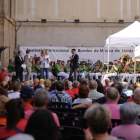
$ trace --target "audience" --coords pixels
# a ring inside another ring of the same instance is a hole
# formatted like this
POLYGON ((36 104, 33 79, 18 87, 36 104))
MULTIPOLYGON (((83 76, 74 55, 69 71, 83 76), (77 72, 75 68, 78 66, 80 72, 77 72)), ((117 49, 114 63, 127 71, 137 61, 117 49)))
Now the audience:
POLYGON ((74 94, 72 90, 71 91, 69 85, 69 81, 70 80, 66 79, 64 81, 65 87, 65 91, 73 98, 71 99, 75 98, 74 94))
POLYGON ((29 103, 31 103, 33 99, 33 95, 34 93, 33 89, 32 89, 29 87, 26 86, 22 88, 20 92, 20 94, 21 92, 20 97, 23 101, 25 106, 24 111, 26 111, 31 109, 34 107, 29 103))
POLYGON ((44 87, 44 79, 40 79, 39 83, 40 87, 41 85, 43 89, 44 87))
POLYGON ((6 126, 0 127, 0 139, 5 139, 18 133, 23 132, 24 132, 27 122, 23 119, 24 117, 24 105, 21 99, 11 99, 11 100, 7 102, 5 107, 7 112, 7 119, 6 126))
POLYGON ((46 109, 41 109, 36 111, 30 116, 32 117, 30 117, 25 130, 25 133, 31 135, 36 139, 34 140, 58 140, 58 131, 55 121, 54 121, 52 113, 46 109))
POLYGON ((93 100, 95 100, 99 98, 104 97, 104 94, 103 94, 99 92, 97 92, 97 88, 98 86, 96 81, 95 80, 91 80, 89 83, 90 93, 89 91, 88 98, 89 98, 93 100))
POLYGON ((132 102, 128 102, 124 104, 123 104, 120 109, 120 116, 122 121, 122 125, 120 125, 112 129, 111 134, 113 136, 126 138, 124 139, 128 140, 136 140, 140 135, 140 126, 136 124, 137 116, 138 116, 138 112, 139 112, 137 104, 136 104, 132 102))
POLYGON ((9 81, 8 84, 8 90, 7 88, 8 94, 13 93, 13 85, 11 81, 9 81))
POLYGON ((98 84, 97 91, 97 92, 101 93, 105 95, 105 93, 104 88, 102 84, 98 84))
POLYGON ((78 92, 79 98, 75 99, 73 103, 74 104, 79 104, 88 102, 92 102, 92 100, 88 98, 89 90, 89 88, 85 85, 81 85, 79 89, 79 94, 78 92))
MULTIPOLYGON (((23 118, 27 121, 28 121, 30 117, 36 110, 41 109, 45 109, 49 102, 50 97, 50 93, 46 90, 42 88, 40 88, 36 89, 36 91, 34 92, 34 96, 33 100, 34 104, 34 108, 31 109, 27 111, 25 111, 25 118, 23 118)), ((58 118, 56 114, 54 113, 52 113, 54 119, 56 124, 58 125, 56 126, 60 126, 58 118)))
POLYGON ((70 90, 73 91, 74 94, 78 95, 79 90, 78 86, 79 88, 79 82, 78 81, 74 81, 72 85, 73 88, 70 90))
POLYGON ((110 82, 110 79, 108 78, 106 78, 105 81, 104 91, 106 92, 110 82))
POLYGON ((0 88, 0 125, 6 125, 6 115, 7 113, 5 107, 6 103, 10 100, 9 99, 7 96, 8 92, 7 94, 7 90, 1 87, 0 88))
POLYGON ((69 88, 72 89, 72 84, 73 84, 70 80, 69 82, 69 88))
POLYGON ((25 86, 30 87, 30 82, 29 81, 25 81, 24 85, 25 83, 25 86))
POLYGON ((111 117, 111 113, 108 107, 104 105, 96 104, 93 105, 89 108, 86 110, 85 115, 84 115, 87 120, 89 128, 90 129, 84 130, 85 134, 85 140, 93 140, 91 139, 98 140, 117 140, 117 138, 112 136, 109 136, 108 131, 108 125, 109 127, 111 117))
POLYGON ((39 86, 39 80, 40 79, 36 78, 35 77, 33 87, 37 86, 38 84, 39 86))
POLYGON ((34 80, 29 80, 30 86, 31 87, 33 87, 34 82, 32 81, 34 80))
POLYGON ((2 71, 0 74, 0 85, 2 83, 7 75, 6 72, 7 72, 7 68, 5 66, 4 68, 3 66, 2 71))
POLYGON ((8 94, 8 98, 13 99, 21 98, 20 97, 21 83, 19 81, 15 81, 14 83, 13 81, 13 91, 15 92, 8 94))
POLYGON ((1 87, 6 88, 4 89, 8 90, 9 86, 7 82, 5 81, 4 80, 1 84, 1 87))
POLYGON ((120 95, 119 97, 119 93, 117 89, 113 87, 109 88, 108 87, 106 94, 106 101, 105 106, 106 104, 109 108, 111 112, 111 119, 120 119, 120 114, 119 109, 120 111, 120 107, 121 106, 117 105, 120 95))
POLYGON ((49 91, 50 91, 51 83, 52 82, 48 79, 47 78, 44 82, 44 88, 49 91))
POLYGON ((50 103, 56 102, 67 103, 68 105, 72 105, 72 99, 70 95, 65 93, 64 90, 65 85, 64 82, 60 81, 59 80, 56 84, 56 92, 52 94, 51 93, 50 99, 50 103))
POLYGON ((128 97, 132 97, 133 91, 132 90, 128 90, 128 86, 129 86, 127 82, 122 82, 123 89, 122 93, 124 94, 128 97))

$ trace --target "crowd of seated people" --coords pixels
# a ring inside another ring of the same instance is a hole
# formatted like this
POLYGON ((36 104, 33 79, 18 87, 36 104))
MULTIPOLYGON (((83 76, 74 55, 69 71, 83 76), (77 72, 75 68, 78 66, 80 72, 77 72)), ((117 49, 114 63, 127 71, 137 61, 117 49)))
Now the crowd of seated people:
MULTIPOLYGON (((33 80, 25 81, 24 83, 17 80, 11 82, 11 78, 4 78, 0 85, 0 139, 6 139, 16 135, 19 133, 22 133, 33 136, 34 140, 46 140, 47 138, 51 140, 65 139, 62 130, 69 128, 67 138, 71 136, 70 134, 74 133, 74 131, 80 135, 77 131, 81 131, 81 140, 83 139, 82 136, 87 140, 95 139, 96 140, 117 140, 121 139, 132 140, 137 140, 140 136, 140 121, 139 117, 140 113, 140 84, 136 83, 130 87, 128 83, 124 82, 121 83, 116 81, 111 83, 108 78, 104 80, 106 84, 104 87, 100 80, 89 80, 83 77, 77 81, 72 82, 67 79, 57 81, 57 79, 52 77, 45 80, 36 78, 33 80), (66 120, 75 118, 69 126, 70 122, 66 120), (114 127, 113 123, 114 119, 116 122, 114 127), (81 122, 78 124, 77 122, 81 122)), ((73 135, 76 137, 76 134, 73 135)))

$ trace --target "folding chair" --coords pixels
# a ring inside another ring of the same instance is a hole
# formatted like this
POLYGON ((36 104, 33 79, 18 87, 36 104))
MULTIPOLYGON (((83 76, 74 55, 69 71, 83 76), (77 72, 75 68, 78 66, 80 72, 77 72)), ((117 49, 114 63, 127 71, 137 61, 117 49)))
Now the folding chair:
POLYGON ((52 102, 50 105, 50 107, 55 108, 71 108, 70 104, 69 106, 68 103, 56 102, 52 102))

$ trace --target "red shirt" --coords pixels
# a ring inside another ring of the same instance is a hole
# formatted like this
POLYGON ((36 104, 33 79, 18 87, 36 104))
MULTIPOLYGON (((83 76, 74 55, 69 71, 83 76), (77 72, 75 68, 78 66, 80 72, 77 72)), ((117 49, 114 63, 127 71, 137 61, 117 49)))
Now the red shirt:
POLYGON ((107 91, 108 85, 107 85, 105 86, 104 87, 104 91, 107 91))
MULTIPOLYGON (((8 130, 7 131, 6 126, 2 126, 1 128, 0 126, 0 139, 5 139, 12 136, 17 134, 17 132, 13 129, 8 130)), ((23 119, 19 119, 21 120, 17 123, 16 127, 22 131, 23 133, 25 129, 25 128, 27 124, 27 123, 28 122, 23 119)))
POLYGON ((73 88, 70 90, 74 92, 73 93, 78 95, 79 89, 80 88, 73 88))
POLYGON ((73 91, 69 90, 63 90, 65 91, 73 98, 71 99, 75 98, 73 91))
POLYGON ((126 100, 129 102, 133 102, 133 98, 131 97, 126 100))
POLYGON ((25 107, 24 110, 25 111, 32 109, 34 107, 32 105, 26 102, 24 102, 25 107))
POLYGON ((2 83, 5 78, 6 73, 5 72, 1 72, 0 75, 0 85, 2 83))

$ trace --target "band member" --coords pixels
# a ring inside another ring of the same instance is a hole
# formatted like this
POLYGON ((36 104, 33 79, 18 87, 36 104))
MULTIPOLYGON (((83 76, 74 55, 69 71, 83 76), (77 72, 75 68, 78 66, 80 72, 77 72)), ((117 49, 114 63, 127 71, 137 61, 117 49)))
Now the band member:
POLYGON ((37 77, 37 75, 35 67, 35 61, 32 62, 31 73, 31 80, 32 80, 37 77))
POLYGON ((15 66, 14 66, 12 58, 11 60, 10 58, 8 67, 9 73, 10 73, 14 76, 16 76, 15 70, 15 66))
POLYGON ((52 73, 52 67, 50 63, 49 68, 49 80, 51 77, 55 77, 54 76, 52 73))
POLYGON ((136 70, 139 74, 140 72, 140 66, 139 61, 136 61, 136 70))
POLYGON ((74 71, 74 80, 77 80, 77 75, 76 77, 77 73, 76 75, 78 66, 79 57, 76 53, 76 49, 72 49, 71 54, 72 52, 72 56, 69 57, 71 61, 70 68, 71 66, 70 73, 69 77, 72 78, 72 75, 74 71))
POLYGON ((101 62, 99 62, 99 64, 96 68, 96 76, 95 74, 96 78, 97 80, 99 75, 100 76, 101 76, 103 71, 103 63, 101 62))
POLYGON ((32 60, 33 60, 30 56, 30 51, 28 50, 26 50, 26 55, 24 57, 25 62, 26 66, 27 74, 25 78, 26 81, 30 80, 31 74, 32 60))
MULTIPOLYGON (((130 65, 130 67, 128 67, 128 71, 129 75, 128 79, 128 83, 130 83, 131 79, 133 84, 134 82, 134 73, 133 75, 134 71, 134 63, 133 61, 130 65)), ((136 73, 136 76, 139 76, 139 74, 137 75, 136 73)))
POLYGON ((102 78, 101 79, 103 80, 101 80, 103 84, 104 86, 105 84, 105 79, 109 77, 116 76, 117 74, 115 71, 115 69, 113 65, 113 62, 109 62, 109 69, 108 73, 106 72, 102 74, 102 78))
POLYGON ((40 59, 41 63, 40 68, 40 79, 43 79, 44 74, 44 70, 46 74, 46 79, 50 78, 49 77, 49 66, 50 58, 48 54, 47 50, 42 50, 41 53, 40 59))
POLYGON ((57 76, 61 76, 65 78, 63 79, 68 79, 69 77, 69 75, 64 72, 64 69, 61 64, 61 60, 59 60, 61 59, 57 60, 57 64, 55 66, 55 71, 57 76))
MULTIPOLYGON (((66 68, 65 66, 64 71, 65 72, 68 74, 70 74, 70 63, 71 63, 69 59, 67 62, 66 68)), ((61 62, 61 64, 62 64, 62 63, 61 62)))
POLYGON ((87 66, 86 66, 84 61, 83 61, 81 66, 79 68, 80 72, 80 76, 84 78, 85 78, 87 70, 87 66))
MULTIPOLYGON (((125 80, 127 71, 127 66, 126 68, 125 62, 121 62, 120 66, 119 70, 118 68, 120 82, 123 82, 125 80)), ((127 74, 127 76, 128 76, 128 75, 127 74)))
POLYGON ((64 70, 65 67, 65 62, 63 61, 61 61, 61 64, 64 70))
POLYGON ((94 68, 91 68, 91 72, 92 71, 89 75, 91 80, 93 80, 93 76, 96 76, 96 71, 98 66, 99 68, 99 61, 94 68))
POLYGON ((20 79, 21 83, 22 81, 22 79, 23 75, 22 77, 23 70, 22 65, 24 62, 23 58, 22 57, 22 51, 19 51, 17 56, 15 58, 15 65, 16 75, 16 79, 20 79))
POLYGON ((120 67, 119 61, 117 60, 115 60, 115 65, 113 65, 113 66, 116 72, 117 71, 118 71, 120 67))

